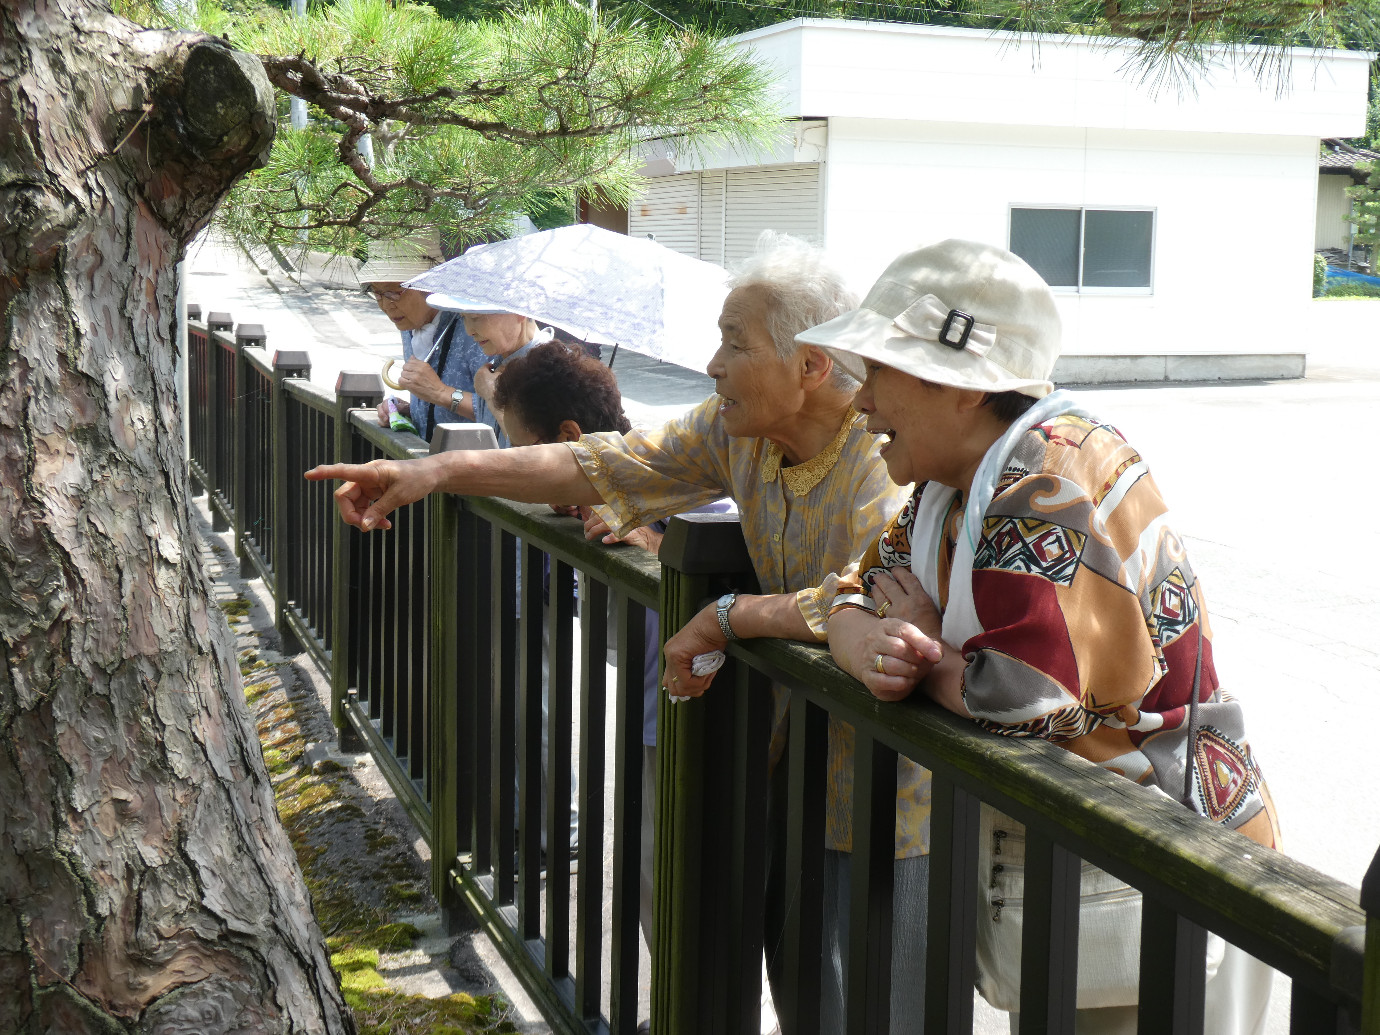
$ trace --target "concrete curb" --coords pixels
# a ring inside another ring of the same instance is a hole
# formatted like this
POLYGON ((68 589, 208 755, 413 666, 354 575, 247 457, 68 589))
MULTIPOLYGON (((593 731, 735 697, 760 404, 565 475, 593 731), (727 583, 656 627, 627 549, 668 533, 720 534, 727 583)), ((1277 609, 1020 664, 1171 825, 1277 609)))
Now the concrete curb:
POLYGON ((1053 380, 1058 384, 1083 385, 1277 380, 1303 378, 1306 373, 1306 355, 1302 353, 1271 354, 1263 353, 1165 353, 1152 355, 1063 355, 1055 364, 1053 380))

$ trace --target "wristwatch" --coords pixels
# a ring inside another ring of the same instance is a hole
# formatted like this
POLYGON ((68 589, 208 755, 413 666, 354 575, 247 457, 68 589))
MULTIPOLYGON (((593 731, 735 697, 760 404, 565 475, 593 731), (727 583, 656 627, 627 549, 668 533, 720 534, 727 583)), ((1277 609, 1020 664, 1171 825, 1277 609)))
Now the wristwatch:
POLYGON ((459 412, 459 408, 463 404, 465 393, 463 389, 457 389, 452 392, 450 399, 450 409, 454 412, 459 412))
POLYGON ((720 629, 726 640, 730 642, 740 639, 732 628, 729 621, 729 613, 737 598, 737 592, 729 592, 719 597, 716 603, 716 616, 720 629))

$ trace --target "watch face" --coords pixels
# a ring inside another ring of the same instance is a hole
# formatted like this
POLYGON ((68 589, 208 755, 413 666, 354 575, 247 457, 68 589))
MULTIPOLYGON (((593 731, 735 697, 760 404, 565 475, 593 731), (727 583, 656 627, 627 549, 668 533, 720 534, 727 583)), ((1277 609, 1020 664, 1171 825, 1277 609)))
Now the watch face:
POLYGON ((731 606, 736 597, 735 593, 730 592, 723 595, 716 602, 717 607, 722 608, 727 608, 731 606))

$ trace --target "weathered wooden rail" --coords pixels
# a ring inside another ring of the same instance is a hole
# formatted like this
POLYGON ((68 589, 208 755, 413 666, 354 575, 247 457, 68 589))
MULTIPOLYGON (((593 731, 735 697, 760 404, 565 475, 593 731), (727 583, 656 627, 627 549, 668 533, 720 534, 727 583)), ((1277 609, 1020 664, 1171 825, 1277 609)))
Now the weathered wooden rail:
MULTIPOLYGON (((300 472, 319 462, 419 455, 425 443, 378 428, 371 412, 382 388, 373 376, 343 374, 334 394, 312 387, 302 353, 267 353, 262 331, 192 310, 189 326, 189 441, 193 482, 206 490, 215 523, 234 530, 242 567, 273 591, 278 631, 329 675, 342 743, 371 751, 433 853, 433 886, 445 910, 480 920, 559 1032, 631 1032, 637 1023, 641 682, 644 610, 657 609, 670 629, 727 586, 749 588, 752 574, 736 526, 715 518, 672 520, 660 557, 586 542, 574 522, 538 507, 439 495, 398 512, 392 533, 363 536, 337 521, 327 485, 305 483, 300 472), (540 832, 563 844, 570 761, 579 758, 579 873, 571 880, 538 880, 540 832), (549 643, 548 807, 539 809, 543 622, 549 643), (610 621, 617 625, 620 660, 610 686, 602 652, 610 621), (585 573, 577 626, 573 588, 577 573, 585 573), (611 828, 611 873, 605 874, 605 830, 611 828)), ((1291 1033, 1380 1032, 1380 855, 1359 891, 1199 818, 1048 743, 994 737, 926 703, 882 704, 837 669, 822 649, 776 641, 735 643, 713 692, 692 705, 660 706, 656 843, 658 940, 652 974, 654 1029, 673 1033, 756 1032, 763 943, 771 962, 777 1007, 791 1035, 817 1033, 827 717, 840 716, 856 728, 848 1033, 887 1030, 891 912, 890 853, 897 754, 911 757, 934 771, 929 933, 925 1021, 928 1032, 971 1032, 977 896, 978 805, 987 801, 1028 826, 1021 1031, 1072 1032, 1079 858, 1103 867, 1144 891, 1141 1032, 1201 1033, 1205 931, 1214 931, 1292 978, 1291 1033), (791 688, 790 745, 775 774, 767 769, 768 685, 791 688), (767 882, 768 837, 774 838, 780 873, 767 882)))

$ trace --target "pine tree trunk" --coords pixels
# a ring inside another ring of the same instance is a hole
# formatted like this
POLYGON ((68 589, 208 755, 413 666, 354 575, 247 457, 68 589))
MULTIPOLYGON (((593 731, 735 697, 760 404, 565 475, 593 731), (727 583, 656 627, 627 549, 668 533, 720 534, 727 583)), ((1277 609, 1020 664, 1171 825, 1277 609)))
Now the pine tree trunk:
POLYGON ((79 0, 0 0, 0 306, 5 320, 0 380, 0 927, 0 1031, 82 1033, 351 1032, 301 874, 278 818, 257 739, 245 705, 232 641, 200 564, 189 504, 175 383, 175 263, 235 179, 264 160, 273 135, 273 97, 259 61, 202 36, 138 29, 79 0))

